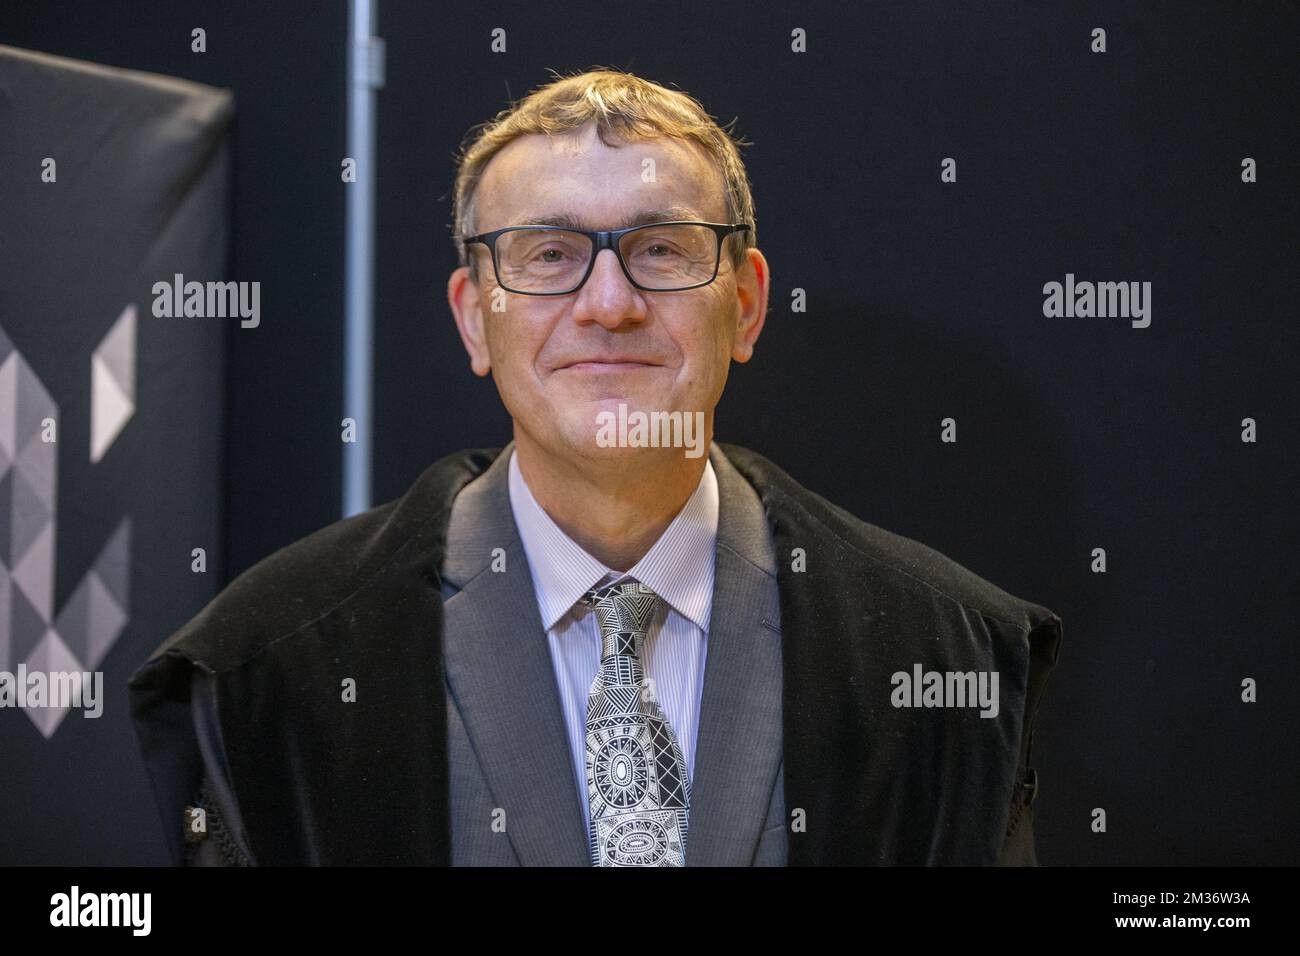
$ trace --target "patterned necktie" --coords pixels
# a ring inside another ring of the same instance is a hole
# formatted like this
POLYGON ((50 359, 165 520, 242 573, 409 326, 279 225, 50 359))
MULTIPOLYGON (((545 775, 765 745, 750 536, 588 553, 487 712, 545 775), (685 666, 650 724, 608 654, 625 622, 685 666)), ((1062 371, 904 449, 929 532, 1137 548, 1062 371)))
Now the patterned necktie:
POLYGON ((629 580, 588 591, 583 600, 595 610, 602 638, 602 660, 588 697, 585 759, 591 829, 590 848, 593 866, 683 866, 691 787, 676 736, 649 688, 643 686, 643 671, 640 657, 648 626, 660 600, 653 590, 638 582, 629 580))

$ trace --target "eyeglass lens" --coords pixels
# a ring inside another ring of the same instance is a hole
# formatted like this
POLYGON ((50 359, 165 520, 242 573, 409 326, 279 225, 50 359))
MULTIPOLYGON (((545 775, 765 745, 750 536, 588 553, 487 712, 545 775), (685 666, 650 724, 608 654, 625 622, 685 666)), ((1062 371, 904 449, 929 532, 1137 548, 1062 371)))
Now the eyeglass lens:
MULTIPOLYGON (((636 282, 649 290, 668 291, 697 285, 713 278, 718 258, 718 236, 710 227, 693 224, 665 224, 637 230, 620 237, 619 246, 623 259, 636 282)), ((594 247, 592 240, 583 234, 559 228, 537 227, 506 232, 497 238, 499 280, 506 288, 524 292, 563 292, 575 289, 586 273, 594 247)))

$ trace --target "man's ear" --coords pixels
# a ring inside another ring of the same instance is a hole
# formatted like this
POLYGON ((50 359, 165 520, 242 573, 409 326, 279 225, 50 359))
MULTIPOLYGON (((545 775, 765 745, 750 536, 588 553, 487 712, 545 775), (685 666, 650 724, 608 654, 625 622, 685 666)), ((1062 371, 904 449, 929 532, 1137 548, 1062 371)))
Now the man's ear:
POLYGON ((463 266, 453 271, 448 282, 448 299, 461 340, 469 356, 472 371, 479 376, 486 376, 491 370, 490 355, 484 330, 483 320, 482 297, 476 283, 472 280, 469 267, 463 266))
POLYGON ((736 273, 737 295, 739 310, 733 335, 732 357, 736 362, 746 363, 752 356, 756 341, 764 326, 770 291, 770 272, 765 258, 757 248, 746 249, 746 261, 736 273))

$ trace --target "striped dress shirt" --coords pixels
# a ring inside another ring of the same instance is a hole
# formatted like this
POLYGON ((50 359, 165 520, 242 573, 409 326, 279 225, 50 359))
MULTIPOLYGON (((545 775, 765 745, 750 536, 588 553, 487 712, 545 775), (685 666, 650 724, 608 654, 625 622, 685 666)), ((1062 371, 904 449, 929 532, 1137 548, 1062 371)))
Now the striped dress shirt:
POLYGON ((590 839, 590 824, 585 765, 586 708, 589 690, 600 667, 602 642, 594 611, 576 602, 591 588, 632 578, 655 591, 662 600, 648 628, 642 655, 643 672, 653 683, 654 694, 678 738, 690 779, 694 780, 694 760, 713 591, 719 499, 716 475, 708 459, 698 487, 650 550, 626 573, 615 572, 593 557, 561 530, 533 497, 512 451, 509 467, 509 496, 513 514, 528 561, 542 623, 545 629, 566 726, 576 783, 590 839))

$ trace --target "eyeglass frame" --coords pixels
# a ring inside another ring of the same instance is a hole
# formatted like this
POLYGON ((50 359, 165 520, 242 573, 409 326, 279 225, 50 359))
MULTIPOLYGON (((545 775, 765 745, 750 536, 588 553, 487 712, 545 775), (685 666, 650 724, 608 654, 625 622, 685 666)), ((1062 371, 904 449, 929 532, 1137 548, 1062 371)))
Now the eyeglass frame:
POLYGON ((527 224, 511 226, 460 239, 468 254, 468 246, 479 242, 489 248, 496 280, 502 289, 513 294, 536 296, 557 296, 574 294, 585 285, 591 274, 600 251, 610 249, 614 254, 626 278, 638 290, 650 292, 672 292, 685 291, 706 286, 715 281, 719 273, 722 250, 727 237, 738 232, 752 231, 752 226, 747 223, 726 224, 689 220, 671 220, 637 225, 615 230, 582 230, 543 224, 527 224), (715 264, 713 272, 709 279, 693 285, 670 289, 656 289, 645 287, 636 281, 622 256, 619 242, 624 235, 640 230, 658 227, 667 225, 697 225, 710 227, 717 237, 715 264), (510 289, 500 278, 496 241, 503 233, 525 230, 545 229, 585 235, 592 242, 593 250, 584 274, 574 288, 561 292, 532 292, 510 289))

